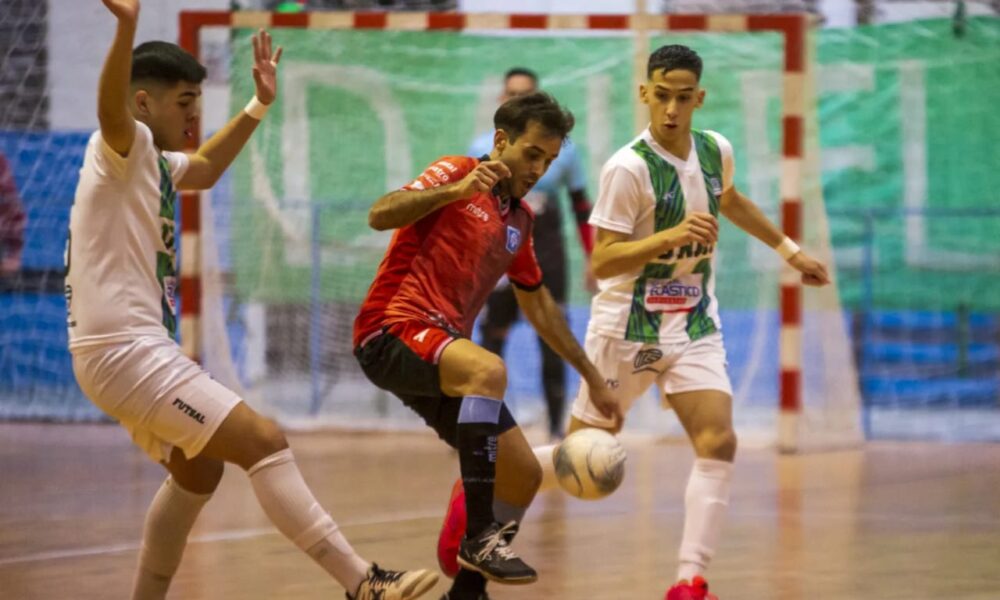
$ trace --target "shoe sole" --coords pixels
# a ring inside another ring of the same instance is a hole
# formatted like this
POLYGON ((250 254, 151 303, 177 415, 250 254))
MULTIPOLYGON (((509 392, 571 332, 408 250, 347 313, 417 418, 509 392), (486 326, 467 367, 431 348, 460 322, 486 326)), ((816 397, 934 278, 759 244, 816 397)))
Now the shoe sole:
POLYGON ((510 585, 525 585, 533 583, 537 581, 537 574, 531 576, 516 578, 501 578, 487 572, 458 556, 457 561, 461 567, 467 570, 477 572, 490 581, 501 584, 510 585))
POLYGON ((403 600, 412 600, 420 597, 429 591, 437 584, 439 577, 437 573, 427 571, 424 575, 414 581, 405 589, 401 593, 403 600))

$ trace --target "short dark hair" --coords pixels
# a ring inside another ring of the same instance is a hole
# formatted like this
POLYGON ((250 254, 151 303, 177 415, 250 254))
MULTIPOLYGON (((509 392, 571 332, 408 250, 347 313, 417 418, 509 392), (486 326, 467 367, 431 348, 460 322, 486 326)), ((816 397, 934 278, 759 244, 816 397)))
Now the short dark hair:
POLYGON ((172 86, 182 81, 199 84, 206 78, 206 70, 193 55, 175 44, 162 41, 150 41, 139 45, 134 49, 131 70, 131 82, 156 82, 172 86))
POLYGON ((662 70, 666 72, 678 69, 692 71, 700 82, 703 66, 702 58, 692 49, 683 45, 673 44, 660 47, 650 55, 647 68, 647 77, 651 78, 656 71, 662 70))
POLYGON ((512 67, 505 72, 504 79, 505 82, 511 78, 517 76, 525 76, 531 79, 537 85, 539 79, 537 73, 530 69, 523 67, 512 67))
POLYGON ((575 124, 575 118, 569 110, 561 106, 551 95, 540 91, 515 97, 507 101, 499 107, 494 116, 494 124, 496 128, 504 130, 513 141, 525 132, 530 122, 537 122, 550 134, 565 139, 575 124))

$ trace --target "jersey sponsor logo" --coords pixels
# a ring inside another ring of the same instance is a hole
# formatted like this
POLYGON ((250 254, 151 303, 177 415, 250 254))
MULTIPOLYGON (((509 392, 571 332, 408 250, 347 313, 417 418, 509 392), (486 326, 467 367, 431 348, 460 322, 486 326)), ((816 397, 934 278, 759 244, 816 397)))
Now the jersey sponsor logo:
POLYGON ((521 244, 521 231, 515 227, 507 225, 507 231, 506 250, 512 254, 516 253, 521 244))
POLYGON ((205 416, 194 408, 184 402, 180 398, 176 398, 173 402, 172 405, 176 407, 190 417, 201 424, 205 424, 205 416))
POLYGON ((682 278, 669 280, 663 279, 651 279, 646 282, 645 296, 644 301, 647 310, 655 312, 690 312, 702 300, 701 274, 690 274, 682 278))
POLYGON ((651 366, 663 358, 663 352, 656 348, 647 348, 639 351, 636 356, 633 362, 634 369, 633 374, 645 371, 660 372, 651 366))
POLYGON ((704 245, 700 243, 694 242, 678 248, 672 249, 656 258, 658 262, 673 262, 689 258, 698 258, 714 254, 714 244, 704 245))
POLYGON ((450 172, 453 173, 457 173, 458 169, 455 165, 450 162, 446 161, 442 161, 437 164, 442 166, 450 172))
POLYGON ((428 327, 423 330, 411 338, 418 342, 423 343, 426 337, 430 330, 428 327))
POLYGON ((447 182, 450 181, 450 177, 444 170, 439 167, 435 165, 436 166, 431 166, 429 170, 435 175, 443 182, 447 182))
POLYGON ((472 214, 479 219, 485 223, 489 221, 489 216, 487 212, 482 208, 477 205, 473 202, 470 202, 466 207, 466 211, 472 214))

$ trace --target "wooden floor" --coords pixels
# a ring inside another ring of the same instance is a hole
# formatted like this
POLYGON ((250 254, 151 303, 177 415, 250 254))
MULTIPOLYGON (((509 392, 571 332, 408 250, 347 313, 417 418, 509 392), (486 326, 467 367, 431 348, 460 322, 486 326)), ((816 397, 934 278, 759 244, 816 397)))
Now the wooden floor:
MULTIPOLYGON (((744 451, 738 459, 728 528, 709 577, 721 600, 932 599, 1000 600, 1000 445, 935 445, 908 443, 874 443, 859 451, 782 458, 767 450, 744 451)), ((0 425, 0 599, 126 599, 144 512, 164 472, 133 448, 120 428, 109 426, 0 425)), ((537 498, 515 546, 541 573, 538 584, 519 588, 490 587, 493 599, 660 600, 672 577, 681 528, 683 490, 691 459, 688 448, 678 443, 630 437, 627 477, 622 489, 606 501, 589 503, 551 492, 537 498)), ((350 434, 330 432, 292 435, 291 441, 307 480, 362 555, 392 567, 433 566, 437 531, 451 483, 457 472, 457 457, 430 434, 350 434)), ((343 598, 341 590, 267 523, 241 471, 231 469, 197 524, 170 598, 199 600, 343 598)), ((443 582, 428 598, 436 600, 445 589, 443 582)))

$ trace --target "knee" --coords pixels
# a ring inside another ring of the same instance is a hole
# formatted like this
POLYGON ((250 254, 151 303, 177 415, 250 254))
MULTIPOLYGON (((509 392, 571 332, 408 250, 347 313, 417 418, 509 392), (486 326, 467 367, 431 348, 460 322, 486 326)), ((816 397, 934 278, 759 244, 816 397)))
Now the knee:
POLYGON ((480 394, 502 399, 506 389, 507 381, 507 374, 505 365, 498 356, 481 363, 470 377, 470 389, 467 395, 480 394))
POLYGON ((698 457, 718 460, 733 461, 737 448, 737 437, 732 428, 711 428, 703 431, 696 435, 694 439, 695 450, 698 457))
POLYGON ((200 465, 196 475, 202 488, 204 493, 210 494, 215 492, 222 478, 224 471, 224 462, 217 460, 209 460, 200 465))
POLYGON ((255 422, 249 437, 252 447, 248 463, 242 466, 248 468, 257 462, 288 447, 287 439, 276 423, 268 418, 260 417, 255 422))

